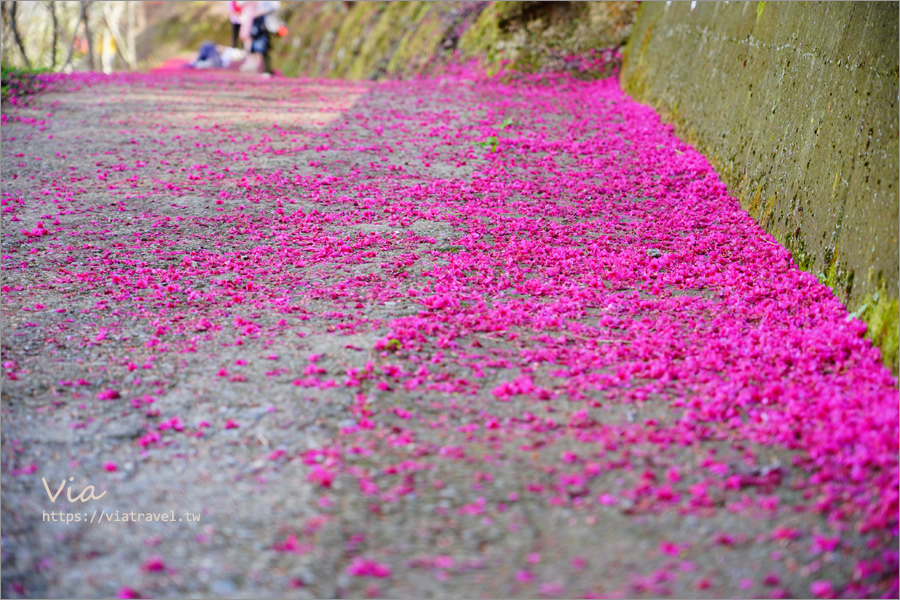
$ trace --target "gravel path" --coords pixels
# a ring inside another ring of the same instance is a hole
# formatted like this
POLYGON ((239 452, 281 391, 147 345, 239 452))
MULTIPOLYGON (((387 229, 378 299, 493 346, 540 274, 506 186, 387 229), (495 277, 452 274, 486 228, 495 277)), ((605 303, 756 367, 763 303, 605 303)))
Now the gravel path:
POLYGON ((652 111, 627 99, 613 80, 586 82, 554 77, 503 84, 465 69, 432 79, 377 84, 279 79, 178 71, 134 75, 61 77, 28 104, 2 107, 2 596, 7 597, 786 597, 897 596, 898 389, 858 322, 738 206, 702 156, 677 139, 652 111))

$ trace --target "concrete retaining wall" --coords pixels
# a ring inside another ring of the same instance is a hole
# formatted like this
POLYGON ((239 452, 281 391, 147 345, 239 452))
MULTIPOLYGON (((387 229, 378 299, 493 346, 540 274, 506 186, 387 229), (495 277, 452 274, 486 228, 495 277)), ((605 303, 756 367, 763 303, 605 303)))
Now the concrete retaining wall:
POLYGON ((865 3, 841 2, 699 2, 646 2, 641 5, 628 47, 621 76, 624 89, 639 101, 652 105, 709 159, 745 209, 792 252, 800 267, 821 277, 847 305, 869 324, 869 335, 881 348, 886 362, 897 372, 898 250, 898 4, 894 2, 865 3))

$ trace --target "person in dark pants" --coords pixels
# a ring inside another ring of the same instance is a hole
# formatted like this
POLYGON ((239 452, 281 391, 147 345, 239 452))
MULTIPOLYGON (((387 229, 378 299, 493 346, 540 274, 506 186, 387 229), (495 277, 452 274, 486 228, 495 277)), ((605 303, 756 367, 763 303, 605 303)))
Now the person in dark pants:
POLYGON ((237 1, 229 1, 229 17, 232 27, 232 48, 239 48, 240 38, 239 36, 241 27, 241 14, 242 8, 245 2, 237 1))
POLYGON ((264 73, 272 75, 273 71, 271 65, 270 53, 271 43, 270 33, 266 27, 265 20, 267 15, 260 15, 255 17, 252 23, 250 32, 251 40, 251 48, 250 53, 261 54, 264 68, 264 73))
POLYGON ((264 76, 270 76, 274 74, 271 64, 270 52, 271 48, 271 34, 267 22, 270 16, 277 22, 274 14, 280 6, 280 2, 246 2, 242 8, 242 21, 241 38, 247 40, 247 52, 260 55, 264 70, 264 76))

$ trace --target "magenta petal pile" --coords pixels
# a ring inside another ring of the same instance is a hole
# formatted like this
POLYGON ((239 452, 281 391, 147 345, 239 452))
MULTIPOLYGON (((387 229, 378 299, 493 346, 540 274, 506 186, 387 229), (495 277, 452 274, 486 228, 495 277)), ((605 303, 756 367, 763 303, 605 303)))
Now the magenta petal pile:
POLYGON ((534 597, 896 597, 898 592, 898 388, 857 320, 738 206, 703 156, 677 138, 652 110, 628 99, 615 80, 585 81, 547 75, 506 83, 462 67, 439 77, 378 84, 253 78, 230 74, 171 72, 56 77, 42 95, 3 107, 2 224, 4 595, 236 595, 534 597), (48 510, 90 515, 173 512, 174 521, 46 522, 48 510), (83 506, 46 497, 42 476, 53 491, 70 475, 73 498, 88 484, 108 494, 83 506))

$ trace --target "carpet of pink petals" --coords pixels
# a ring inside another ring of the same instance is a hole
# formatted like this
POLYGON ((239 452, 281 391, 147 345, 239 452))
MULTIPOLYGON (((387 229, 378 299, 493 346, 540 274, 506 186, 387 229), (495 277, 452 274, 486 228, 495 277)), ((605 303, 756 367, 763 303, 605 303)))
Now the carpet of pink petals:
MULTIPOLYGON (((898 457, 898 389, 860 323, 739 206, 703 156, 677 138, 652 110, 627 98, 614 79, 588 81, 547 74, 505 82, 465 67, 436 77, 369 85, 176 71, 149 74, 59 76, 48 83, 52 93, 3 107, 2 256, 4 482, 29 478, 29 493, 41 494, 42 460, 28 443, 15 450, 21 419, 40 421, 74 403, 142 416, 145 430, 102 461, 94 478, 121 476, 120 464, 186 443, 213 443, 218 435, 251 435, 241 417, 203 420, 152 410, 167 377, 153 372, 154 362, 206 361, 214 385, 242 389, 280 378, 300 403, 319 402, 335 391, 350 397, 341 422, 320 448, 299 452, 259 448, 273 468, 268 478, 294 477, 313 487, 324 517, 334 516, 335 482, 346 481, 376 518, 383 506, 445 485, 427 473, 459 468, 473 483, 450 509, 436 507, 434 519, 452 516, 459 527, 479 528, 522 502, 589 521, 616 509, 632 520, 655 514, 702 521, 729 515, 759 523, 750 537, 718 528, 691 542, 663 540, 653 571, 631 573, 627 585, 614 588, 539 575, 540 553, 531 553, 518 571, 489 576, 510 581, 509 593, 543 597, 688 594, 897 597, 898 457), (23 404, 33 372, 47 370, 64 340, 71 352, 109 348, 110 374, 55 382, 56 396, 23 404), (704 557, 744 544, 766 546, 772 565, 725 588, 701 574, 704 557), (104 129, 108 148, 60 159, 54 138, 101 92, 115 120, 98 107, 78 135, 104 129), (314 337, 373 336, 362 367, 339 368, 304 345, 314 337), (234 114, 178 120, 175 111, 234 96, 234 114), (165 103, 135 114, 115 113, 115 98, 149 97, 167 92, 165 103), (290 344, 303 359, 298 367, 266 348, 290 344), (499 473, 512 476, 501 498, 484 491, 499 473), (186 197, 205 199, 209 209, 178 212, 186 197), (126 327, 147 332, 139 343, 120 339, 126 327), (231 365, 213 359, 225 349, 244 358, 231 365), (249 370, 248 362, 273 370, 264 377, 249 370), (275 97, 264 111, 254 100, 275 97), (399 315, 380 308, 412 307, 399 315)), ((365 544, 365 530, 347 548, 343 576, 366 583, 357 594, 390 594, 412 568, 433 570, 435 590, 469 567, 446 553, 403 560, 384 547, 365 544)), ((289 556, 308 554, 320 542, 297 527, 271 539, 271 550, 289 556)), ((592 568, 589 552, 564 565, 572 573, 592 568)), ((120 581, 123 597, 143 592, 139 584, 120 581)), ((165 577, 167 567, 152 563, 142 576, 165 577)), ((5 592, 27 593, 23 585, 7 580, 5 592)))

